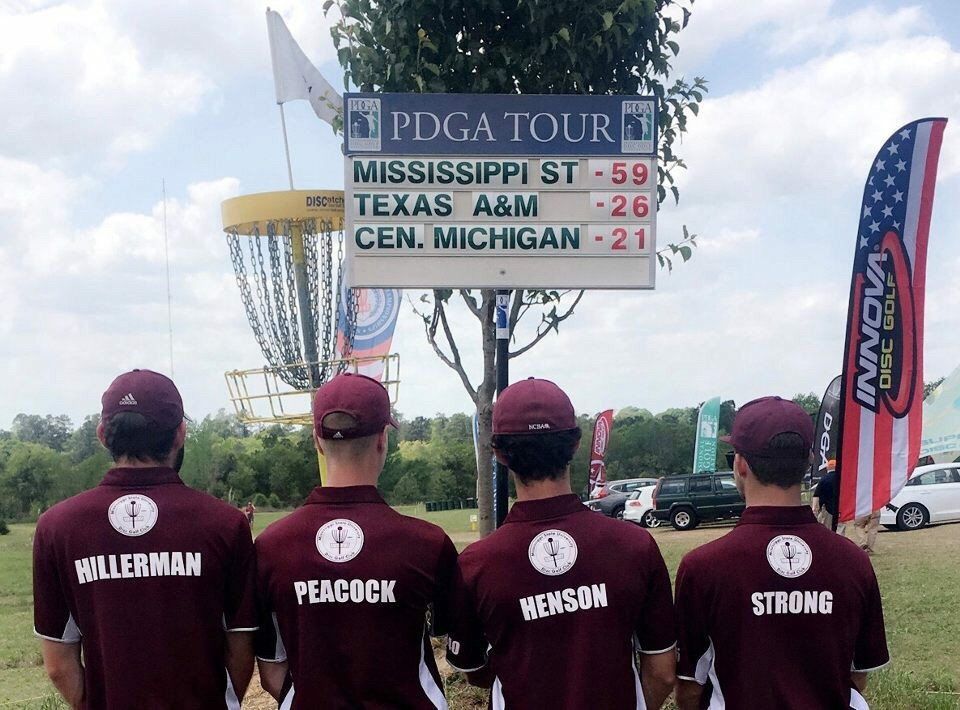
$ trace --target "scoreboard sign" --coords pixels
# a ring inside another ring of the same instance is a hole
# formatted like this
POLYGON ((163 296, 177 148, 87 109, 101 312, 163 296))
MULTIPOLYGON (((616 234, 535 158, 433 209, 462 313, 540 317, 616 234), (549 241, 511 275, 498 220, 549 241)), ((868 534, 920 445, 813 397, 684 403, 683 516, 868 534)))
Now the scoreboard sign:
POLYGON ((654 288, 657 163, 656 100, 637 96, 402 94, 346 94, 345 99, 345 226, 349 280, 353 287, 630 288, 654 288))

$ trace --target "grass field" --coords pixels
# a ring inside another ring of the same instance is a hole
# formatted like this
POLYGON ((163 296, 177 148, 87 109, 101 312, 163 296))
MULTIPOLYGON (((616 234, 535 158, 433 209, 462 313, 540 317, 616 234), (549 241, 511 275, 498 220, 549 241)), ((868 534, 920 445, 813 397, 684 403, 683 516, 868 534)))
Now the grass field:
MULTIPOLYGON (((872 675, 868 696, 872 710, 946 710, 960 707, 960 525, 944 525, 913 533, 881 533, 878 544, 879 552, 873 559, 883 594, 889 644, 893 661, 890 667, 872 675)), ((41 668, 38 641, 32 636, 31 567, 32 525, 10 525, 10 535, 0 537, 0 708, 36 709, 60 707, 41 668)), ((684 533, 661 528, 654 532, 672 574, 684 553, 726 532, 726 528, 704 528, 684 533)), ((401 511, 442 525, 461 549, 475 537, 468 517, 476 511, 460 510, 426 514, 422 506, 405 506, 401 511)), ((477 707, 477 695, 452 678, 448 682, 448 697, 454 710, 477 707)), ((245 709, 276 707, 255 682, 244 704, 245 709)), ((258 513, 253 532, 257 533, 285 513, 258 513)))

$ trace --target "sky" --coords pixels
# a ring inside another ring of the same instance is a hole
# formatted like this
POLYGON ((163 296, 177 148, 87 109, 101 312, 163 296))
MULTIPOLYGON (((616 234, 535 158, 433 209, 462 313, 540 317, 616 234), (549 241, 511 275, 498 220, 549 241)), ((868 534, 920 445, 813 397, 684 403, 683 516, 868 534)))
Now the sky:
MULTIPOLYGON (((243 0, 171 0, 167 2, 0 0, 0 330, 0 428, 8 428, 17 413, 68 414, 76 421, 99 410, 99 397, 114 376, 135 366, 170 372, 161 185, 165 183, 171 278, 174 375, 194 419, 230 406, 222 373, 264 364, 245 317, 220 222, 220 201, 236 195, 287 188, 282 135, 274 97, 263 4, 243 0)), ((678 240, 684 225, 700 239, 692 261, 658 275, 656 291, 587 293, 574 316, 533 350, 511 362, 511 378, 541 375, 565 387, 579 412, 635 406, 656 412, 718 396, 741 403, 766 394, 821 393, 841 365, 849 282, 864 180, 877 149, 902 124, 924 116, 960 117, 960 10, 952 0, 909 3, 814 0, 697 0, 674 67, 677 76, 706 76, 711 90, 678 151, 690 168, 679 174, 680 204, 664 203, 658 217, 658 243, 678 240)), ((927 278, 925 380, 949 374, 960 359, 960 126, 950 124, 945 133, 930 237, 927 278)), ((457 376, 434 357, 410 304, 403 305, 394 342, 402 374, 397 409, 406 416, 469 411, 472 405, 457 376)), ((342 188, 340 141, 302 100, 285 106, 297 188, 342 188)), ((333 85, 343 87, 326 19, 315 0, 273 0, 302 48, 333 85)), ((451 321, 473 381, 479 380, 479 327, 468 311, 454 309, 451 321)))

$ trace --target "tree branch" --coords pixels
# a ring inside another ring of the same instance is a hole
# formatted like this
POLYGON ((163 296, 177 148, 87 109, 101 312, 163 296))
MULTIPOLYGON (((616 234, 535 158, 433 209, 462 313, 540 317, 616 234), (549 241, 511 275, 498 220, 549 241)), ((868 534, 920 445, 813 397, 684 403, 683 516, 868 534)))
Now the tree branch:
POLYGON ((509 331, 512 337, 515 328, 520 318, 520 309, 523 304, 523 300, 525 292, 525 289, 518 289, 512 292, 512 297, 511 310, 508 323, 509 331))
POLYGON ((537 344, 549 333, 551 329, 556 329, 557 325, 572 315, 576 307, 584 295, 584 291, 581 290, 567 311, 561 315, 550 318, 544 317, 534 337, 528 344, 517 350, 509 353, 509 360, 521 355, 532 348, 537 344))
POLYGON ((460 289, 459 292, 468 308, 478 320, 482 320, 482 314, 480 306, 475 299, 470 293, 468 289, 460 289))
POLYGON ((408 300, 416 314, 421 317, 424 323, 426 338, 440 360, 446 365, 457 373, 471 398, 476 405, 477 399, 477 390, 473 387, 463 366, 461 358, 446 317, 443 302, 435 298, 433 304, 433 313, 429 316, 419 311, 408 295, 408 300), (442 326, 447 343, 451 351, 451 356, 447 355, 442 349, 436 338, 436 334, 438 325, 442 326))

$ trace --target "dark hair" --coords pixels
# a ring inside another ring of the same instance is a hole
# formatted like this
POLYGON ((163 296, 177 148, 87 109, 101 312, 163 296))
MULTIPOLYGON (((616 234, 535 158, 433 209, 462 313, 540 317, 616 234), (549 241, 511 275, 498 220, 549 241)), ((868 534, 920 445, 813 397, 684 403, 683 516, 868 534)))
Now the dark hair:
POLYGON ((499 434, 492 437, 493 448, 505 459, 508 467, 517 477, 521 483, 554 479, 561 477, 572 459, 582 432, 578 429, 534 434, 499 434))
POLYGON ((777 456, 760 456, 742 453, 751 471, 762 484, 773 485, 786 489, 799 484, 808 470, 810 463, 810 451, 799 434, 789 432, 776 435, 770 441, 769 448, 775 452, 777 456))
POLYGON ((114 461, 126 457, 142 461, 165 462, 172 450, 178 428, 169 430, 156 428, 141 414, 133 412, 121 412, 114 415, 104 422, 104 441, 114 461))

